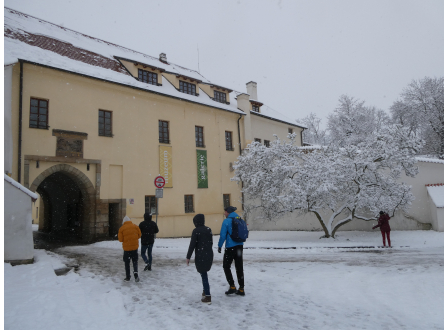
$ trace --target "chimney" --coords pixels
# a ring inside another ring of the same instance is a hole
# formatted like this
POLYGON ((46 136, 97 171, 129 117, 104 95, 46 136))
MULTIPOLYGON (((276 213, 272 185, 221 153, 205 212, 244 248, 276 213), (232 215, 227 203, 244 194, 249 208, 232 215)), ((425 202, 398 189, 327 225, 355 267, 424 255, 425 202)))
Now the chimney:
POLYGON ((258 101, 257 94, 257 83, 252 81, 251 81, 246 84, 247 89, 247 93, 250 95, 250 99, 253 100, 258 101))
POLYGON ((165 53, 160 53, 159 58, 160 61, 167 64, 168 62, 167 63, 167 58, 165 53))

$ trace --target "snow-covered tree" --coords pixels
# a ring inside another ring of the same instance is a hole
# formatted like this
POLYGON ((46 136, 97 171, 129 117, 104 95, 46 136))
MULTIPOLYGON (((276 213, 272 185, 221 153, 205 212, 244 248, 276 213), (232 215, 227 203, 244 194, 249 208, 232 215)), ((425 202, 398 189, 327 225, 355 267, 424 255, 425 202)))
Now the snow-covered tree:
POLYGON ((401 94, 401 99, 395 102, 391 107, 392 118, 395 122, 406 126, 410 132, 420 133, 425 142, 424 148, 422 150, 424 153, 435 154, 442 158, 444 153, 444 78, 432 78, 426 77, 420 80, 414 80, 405 88, 401 94))
POLYGON ((326 145, 328 141, 328 137, 326 133, 326 129, 323 129, 321 123, 322 119, 318 117, 315 113, 312 112, 307 116, 303 118, 295 120, 299 123, 307 127, 307 129, 303 131, 303 142, 314 145, 326 145))
POLYGON ((267 219, 274 219, 287 213, 297 211, 302 214, 308 212, 314 213, 325 233, 325 237, 333 237, 338 229, 355 218, 368 221, 375 220, 381 209, 393 216, 396 210, 406 210, 413 199, 410 186, 397 181, 402 173, 409 176, 415 176, 418 172, 414 156, 421 147, 422 141, 414 134, 409 134, 401 125, 385 126, 371 135, 372 138, 354 145, 348 145, 342 148, 335 145, 320 148, 311 152, 293 144, 295 134, 289 135, 290 141, 281 141, 277 138, 268 148, 258 143, 252 143, 235 164, 235 175, 233 180, 242 181, 245 200, 245 209, 250 212, 257 208, 267 219))
POLYGON ((339 104, 335 109, 333 113, 328 116, 328 130, 332 143, 336 143, 340 145, 355 145, 371 138, 372 134, 379 131, 382 127, 389 124, 390 119, 387 113, 374 107, 368 107, 364 105, 365 102, 356 99, 347 95, 342 95, 339 100, 339 104))

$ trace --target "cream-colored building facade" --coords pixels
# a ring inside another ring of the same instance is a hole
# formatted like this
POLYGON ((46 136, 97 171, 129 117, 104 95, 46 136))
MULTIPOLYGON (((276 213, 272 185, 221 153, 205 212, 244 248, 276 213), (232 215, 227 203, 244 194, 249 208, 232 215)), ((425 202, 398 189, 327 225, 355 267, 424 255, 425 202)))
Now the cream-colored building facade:
POLYGON ((197 72, 168 62, 165 53, 156 58, 105 42, 5 8, 5 94, 5 117, 10 123, 9 135, 5 133, 5 144, 11 145, 12 155, 5 160, 5 170, 16 180, 40 196, 33 209, 33 220, 39 223, 39 230, 59 235, 73 236, 89 241, 115 236, 126 214, 136 224, 141 222, 146 211, 154 213, 156 201, 154 179, 161 174, 166 182, 162 198, 158 198, 158 237, 174 237, 189 236, 194 228, 191 218, 198 213, 204 213, 207 226, 217 235, 222 222, 224 205, 232 205, 243 210, 241 190, 237 183, 230 180, 233 175, 232 165, 246 145, 258 137, 272 140, 272 133, 284 139, 292 129, 298 134, 297 143, 301 144, 301 127, 288 120, 263 110, 253 111, 252 105, 261 103, 256 100, 256 83, 247 83, 248 93, 239 93, 208 81, 197 72))

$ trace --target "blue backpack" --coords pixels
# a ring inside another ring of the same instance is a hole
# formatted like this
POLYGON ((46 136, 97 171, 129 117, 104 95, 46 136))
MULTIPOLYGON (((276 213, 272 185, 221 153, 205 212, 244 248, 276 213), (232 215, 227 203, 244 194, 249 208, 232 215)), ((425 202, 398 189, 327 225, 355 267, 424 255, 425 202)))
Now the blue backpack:
POLYGON ((246 222, 240 217, 238 216, 239 217, 232 218, 232 233, 230 236, 232 240, 239 243, 240 242, 245 242, 249 235, 249 233, 246 222))

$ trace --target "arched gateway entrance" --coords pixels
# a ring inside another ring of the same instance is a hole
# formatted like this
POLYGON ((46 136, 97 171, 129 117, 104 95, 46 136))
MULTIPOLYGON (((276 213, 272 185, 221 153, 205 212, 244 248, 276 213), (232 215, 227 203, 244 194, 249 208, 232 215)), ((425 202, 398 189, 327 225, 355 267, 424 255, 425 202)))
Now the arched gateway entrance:
POLYGON ((74 167, 67 164, 59 164, 51 167, 40 174, 30 186, 30 191, 35 191, 40 194, 43 206, 43 217, 39 224, 39 230, 49 233, 59 238, 74 239, 79 239, 85 241, 89 241, 93 239, 95 235, 94 231, 95 227, 95 188, 87 176, 79 170, 74 167))

